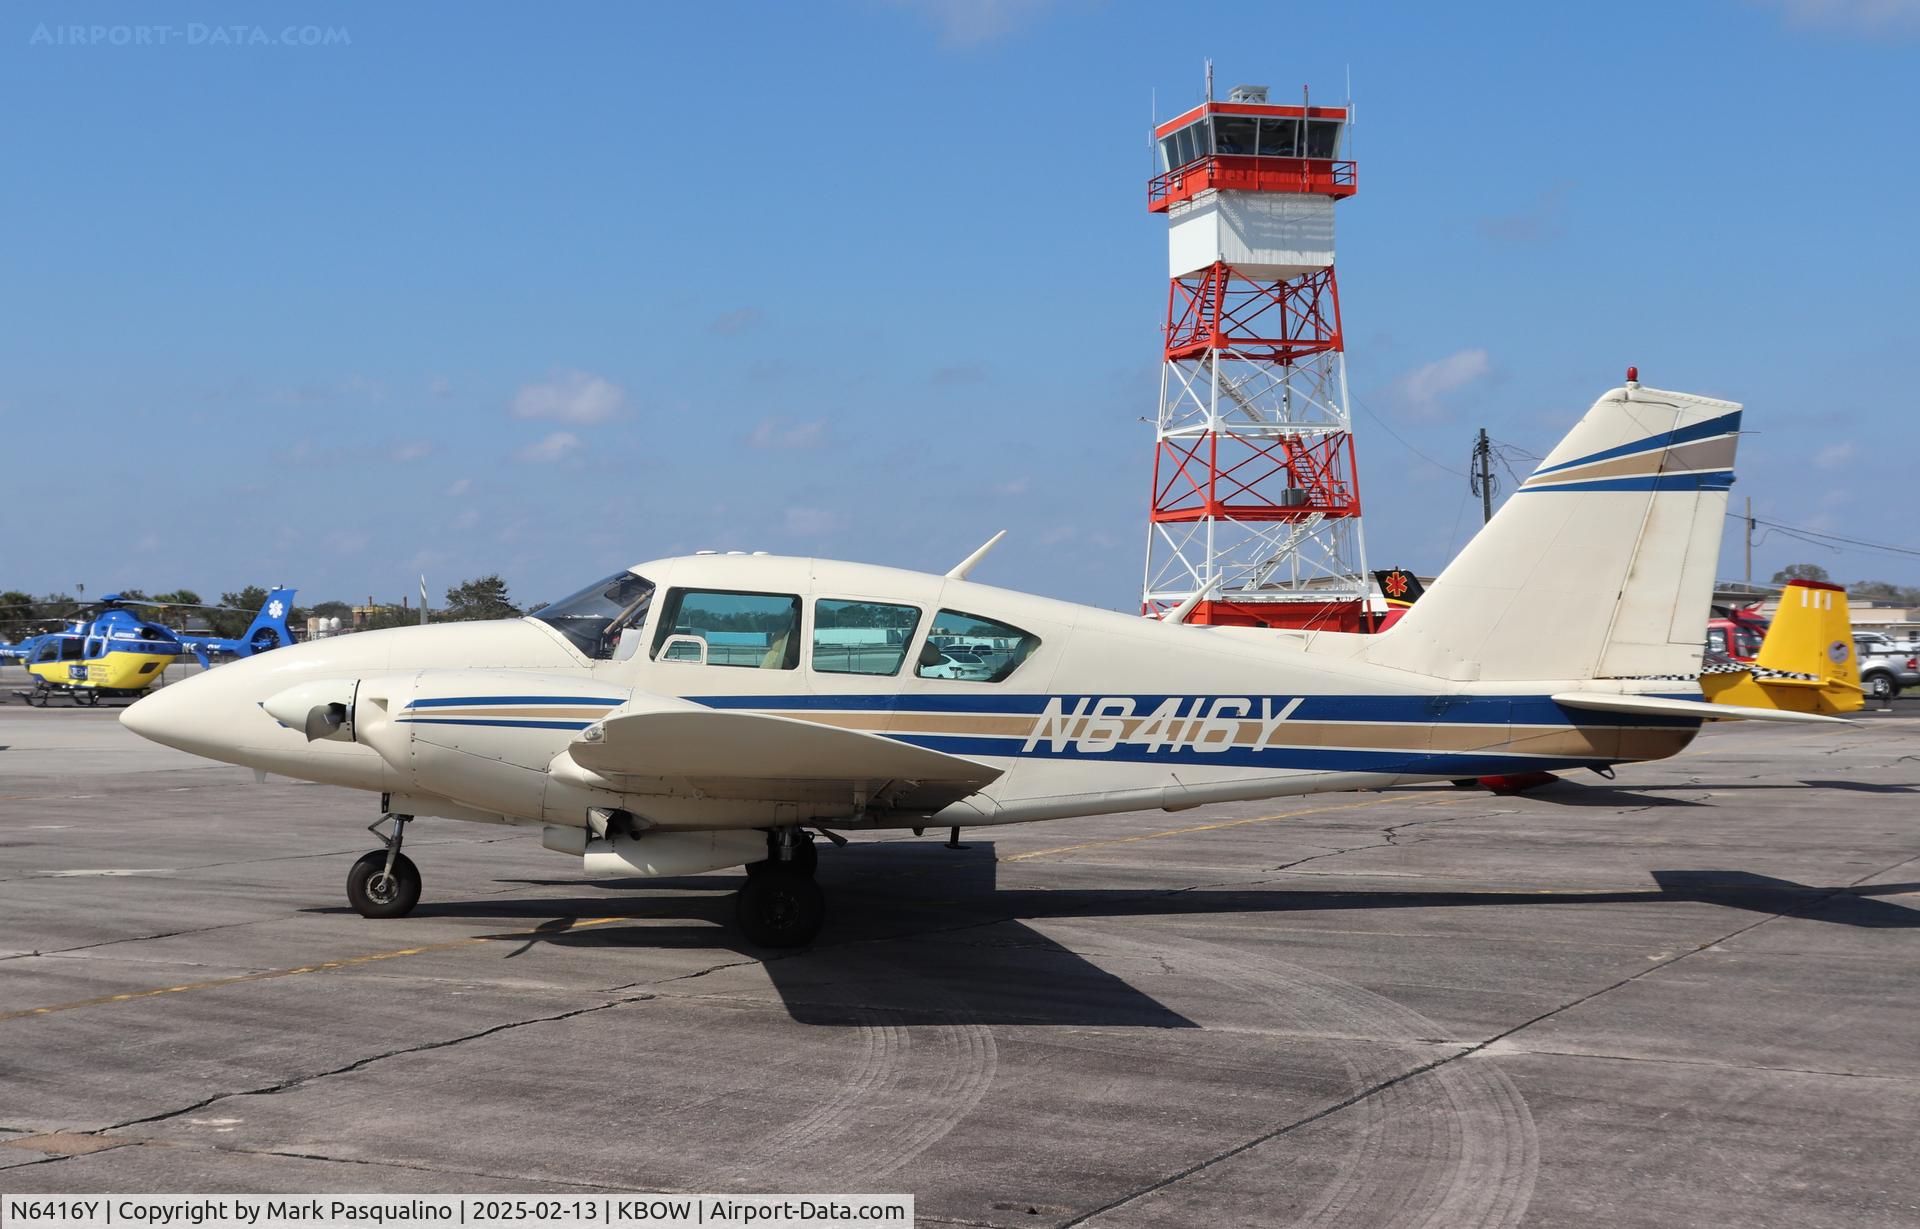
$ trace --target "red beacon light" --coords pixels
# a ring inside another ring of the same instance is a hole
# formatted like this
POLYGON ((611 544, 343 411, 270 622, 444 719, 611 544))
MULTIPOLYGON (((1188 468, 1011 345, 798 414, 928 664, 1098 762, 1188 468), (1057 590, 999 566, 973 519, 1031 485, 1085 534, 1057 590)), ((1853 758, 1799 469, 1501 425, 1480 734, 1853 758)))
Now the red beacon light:
POLYGON ((1637 385, 1638 381, 1638 372, 1636 366, 1628 366, 1626 373, 1626 382, 1630 385, 1637 385))

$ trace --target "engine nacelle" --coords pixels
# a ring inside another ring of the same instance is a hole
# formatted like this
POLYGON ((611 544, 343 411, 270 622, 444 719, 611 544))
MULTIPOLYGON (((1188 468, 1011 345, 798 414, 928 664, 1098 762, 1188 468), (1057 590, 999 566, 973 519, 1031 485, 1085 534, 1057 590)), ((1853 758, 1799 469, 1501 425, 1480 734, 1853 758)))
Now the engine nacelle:
POLYGON ((635 834, 617 833, 606 838, 586 841, 582 867, 589 876, 615 877, 688 875, 737 866, 767 857, 767 837, 758 830, 677 832, 654 829, 635 834))
POLYGON ((487 670, 433 670, 301 683, 270 698, 263 706, 280 724, 304 731, 310 741, 321 738, 356 742, 373 750, 407 783, 408 791, 436 795, 482 811, 529 819, 543 818, 549 764, 580 732, 628 699, 631 693, 575 676, 495 669, 487 670))

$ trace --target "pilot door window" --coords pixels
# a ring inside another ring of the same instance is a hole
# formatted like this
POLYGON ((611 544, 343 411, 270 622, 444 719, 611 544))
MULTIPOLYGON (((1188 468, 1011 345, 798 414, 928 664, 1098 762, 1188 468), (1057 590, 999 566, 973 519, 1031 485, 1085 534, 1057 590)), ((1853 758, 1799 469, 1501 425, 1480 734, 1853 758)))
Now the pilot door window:
POLYGON ((1038 637, 1004 623, 961 612, 942 610, 935 616, 918 659, 916 674, 922 678, 995 683, 1007 679, 1041 643, 1038 637))
POLYGON ((799 665, 800 598, 793 595, 748 592, 672 589, 669 593, 654 638, 653 655, 655 660, 747 668, 793 670, 799 665))
POLYGON ((919 622, 922 610, 912 606, 852 600, 822 599, 816 601, 810 663, 815 672, 883 676, 898 675, 919 622))

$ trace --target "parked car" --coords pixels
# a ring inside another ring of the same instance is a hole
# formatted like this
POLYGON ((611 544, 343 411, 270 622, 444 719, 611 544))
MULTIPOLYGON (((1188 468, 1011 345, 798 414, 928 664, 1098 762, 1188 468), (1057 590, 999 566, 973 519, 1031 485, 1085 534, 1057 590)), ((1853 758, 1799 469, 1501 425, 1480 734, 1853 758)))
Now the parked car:
POLYGON ((1896 642, 1883 633, 1864 631, 1855 633, 1854 642, 1862 688, 1870 699, 1888 703, 1904 688, 1920 685, 1920 645, 1896 642))
POLYGON ((979 681, 990 680, 994 673, 993 668, 971 651, 955 647, 939 650, 940 660, 936 663, 922 668, 919 672, 921 677, 979 681))

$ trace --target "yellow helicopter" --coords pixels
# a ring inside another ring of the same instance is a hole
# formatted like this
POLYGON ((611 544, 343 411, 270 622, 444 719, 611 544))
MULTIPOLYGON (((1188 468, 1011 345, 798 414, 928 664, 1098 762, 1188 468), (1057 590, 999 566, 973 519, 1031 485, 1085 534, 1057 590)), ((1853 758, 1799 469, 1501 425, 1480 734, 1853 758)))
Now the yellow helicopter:
POLYGON ((16 693, 30 705, 47 706, 56 695, 70 698, 76 705, 95 706, 102 697, 137 697, 161 679, 167 666, 180 657, 193 656, 206 666, 214 653, 247 656, 294 642, 286 621, 296 590, 274 589, 243 636, 237 639, 184 635, 144 617, 132 607, 161 604, 109 594, 69 616, 62 630, 29 637, 17 644, 0 644, 0 657, 21 660, 33 682, 33 687, 16 693))

